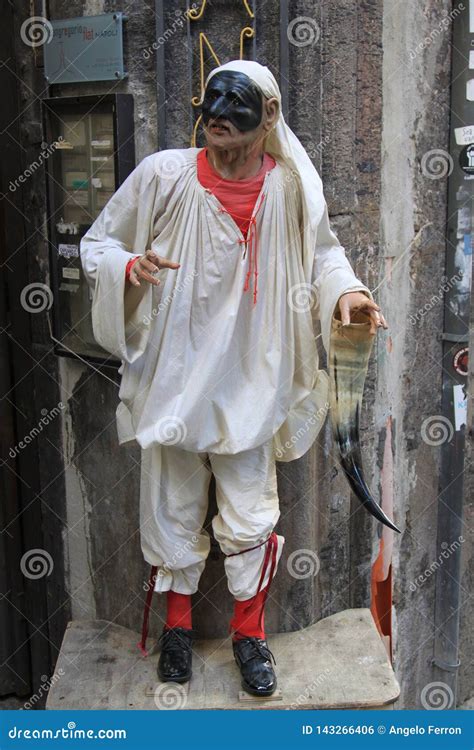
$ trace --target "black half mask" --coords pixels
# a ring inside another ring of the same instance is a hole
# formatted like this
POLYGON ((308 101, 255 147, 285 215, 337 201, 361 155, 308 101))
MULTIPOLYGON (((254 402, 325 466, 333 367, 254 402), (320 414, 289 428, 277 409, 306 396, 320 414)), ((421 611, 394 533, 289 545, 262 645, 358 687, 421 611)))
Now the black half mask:
POLYGON ((202 112, 204 124, 208 123, 211 118, 220 118, 229 120, 239 131, 249 131, 257 128, 261 121, 263 112, 262 95, 259 89, 245 73, 232 71, 222 71, 213 75, 207 84, 202 105, 202 112))

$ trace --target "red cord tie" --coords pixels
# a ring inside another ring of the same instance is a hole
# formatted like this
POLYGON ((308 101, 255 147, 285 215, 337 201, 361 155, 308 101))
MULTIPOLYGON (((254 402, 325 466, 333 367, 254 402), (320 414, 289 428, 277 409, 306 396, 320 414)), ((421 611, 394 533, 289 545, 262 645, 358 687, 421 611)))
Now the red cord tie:
POLYGON ((148 652, 146 649, 146 642, 148 634, 149 624, 149 616, 151 605, 157 574, 157 566, 152 566, 151 568, 147 594, 144 609, 141 640, 137 645, 144 657, 148 656, 148 652))
POLYGON ((249 608, 255 599, 262 590, 264 591, 262 605, 259 616, 259 626, 261 628, 264 609, 273 577, 276 569, 277 559, 278 541, 276 533, 272 532, 268 539, 261 543, 251 548, 246 549, 239 552, 226 555, 229 557, 239 555, 266 545, 266 550, 259 581, 255 595, 250 599, 245 611, 249 608), (263 590, 262 585, 270 565, 270 570, 268 582, 263 590))
POLYGON ((248 234, 247 238, 244 240, 239 240, 239 244, 245 244, 247 249, 247 245, 248 243, 249 255, 249 264, 244 286, 244 291, 248 291, 252 272, 252 263, 253 261, 254 273, 253 296, 253 302, 255 305, 257 301, 258 281, 258 234, 256 226, 256 217, 262 205, 266 193, 262 193, 259 204, 256 210, 249 221, 248 234))
MULTIPOLYGON (((254 305, 257 301, 258 269, 258 235, 256 227, 256 217, 262 205, 266 193, 262 193, 258 206, 256 210, 249 221, 249 225, 247 231, 248 234, 245 239, 239 239, 239 244, 246 246, 244 257, 246 256, 248 245, 249 255, 249 265, 244 284, 244 292, 249 290, 250 279, 252 272, 252 261, 253 263, 254 278, 253 301, 254 305)), ((226 209, 220 206, 218 209, 220 213, 229 213, 226 209)))

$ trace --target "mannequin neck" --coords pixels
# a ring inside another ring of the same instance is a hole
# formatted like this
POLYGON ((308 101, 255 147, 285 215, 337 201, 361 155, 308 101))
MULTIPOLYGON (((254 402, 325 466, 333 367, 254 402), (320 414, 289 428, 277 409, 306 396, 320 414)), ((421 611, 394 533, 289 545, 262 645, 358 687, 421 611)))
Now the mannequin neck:
POLYGON ((262 166, 263 162, 264 149, 261 142, 249 148, 245 147, 230 149, 217 149, 207 146, 207 156, 211 166, 222 178, 232 180, 239 180, 252 178, 258 173, 262 166))

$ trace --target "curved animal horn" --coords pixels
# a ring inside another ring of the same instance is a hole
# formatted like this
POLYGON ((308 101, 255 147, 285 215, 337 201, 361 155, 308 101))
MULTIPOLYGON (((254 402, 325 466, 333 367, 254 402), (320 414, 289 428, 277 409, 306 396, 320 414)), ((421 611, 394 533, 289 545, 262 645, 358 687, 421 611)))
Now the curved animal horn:
POLYGON ((360 447, 360 436, 359 429, 363 390, 367 372, 369 358, 373 343, 374 337, 368 333, 371 325, 365 314, 359 313, 358 317, 361 322, 352 322, 345 326, 334 316, 332 320, 328 364, 330 382, 329 395, 331 420, 334 438, 338 447, 341 465, 352 490, 364 507, 379 521, 391 529, 400 533, 399 529, 387 516, 371 494, 364 477, 360 447))

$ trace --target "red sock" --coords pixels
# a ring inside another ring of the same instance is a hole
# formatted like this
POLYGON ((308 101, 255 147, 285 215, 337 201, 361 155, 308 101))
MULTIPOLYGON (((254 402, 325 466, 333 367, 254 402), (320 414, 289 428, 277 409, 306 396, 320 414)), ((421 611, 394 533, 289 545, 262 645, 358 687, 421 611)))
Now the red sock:
POLYGON ((265 639, 264 620, 264 603, 265 591, 261 590, 256 596, 244 601, 239 601, 235 600, 234 607, 234 615, 231 621, 230 626, 233 631, 233 640, 237 640, 244 637, 250 636, 265 639))
POLYGON ((180 627, 188 629, 192 629, 191 599, 191 595, 182 594, 169 590, 167 593, 167 608, 166 629, 176 627, 180 627))

